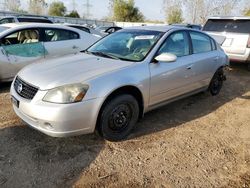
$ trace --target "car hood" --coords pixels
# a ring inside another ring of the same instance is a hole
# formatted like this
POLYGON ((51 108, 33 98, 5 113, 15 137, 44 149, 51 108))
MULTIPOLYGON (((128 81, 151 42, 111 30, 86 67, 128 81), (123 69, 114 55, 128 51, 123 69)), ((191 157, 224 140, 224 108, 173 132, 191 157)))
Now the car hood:
POLYGON ((113 71, 127 67, 135 63, 133 62, 123 61, 106 58, 99 57, 91 55, 80 53, 82 54, 68 55, 63 57, 51 59, 46 61, 41 61, 28 66, 21 70, 18 75, 21 79, 37 87, 41 90, 46 90, 54 88, 60 86, 68 84, 77 83, 81 83, 88 80, 113 71))

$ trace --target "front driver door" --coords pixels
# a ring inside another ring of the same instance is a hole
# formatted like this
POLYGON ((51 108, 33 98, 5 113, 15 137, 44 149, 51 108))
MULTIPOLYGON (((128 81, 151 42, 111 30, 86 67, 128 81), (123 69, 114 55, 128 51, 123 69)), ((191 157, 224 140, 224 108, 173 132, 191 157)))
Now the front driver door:
POLYGON ((190 44, 189 40, 188 35, 185 31, 178 31, 171 34, 167 38, 160 48, 156 55, 156 56, 162 53, 171 53, 177 55, 177 60, 174 62, 164 62, 150 63, 151 82, 150 91, 150 105, 152 106, 183 94, 193 89, 189 87, 192 81, 194 73, 192 72, 193 61, 190 55, 191 51, 190 50, 190 44))
POLYGON ((45 52, 44 48, 43 43, 39 41, 39 30, 35 29, 30 29, 26 30, 21 30, 12 34, 8 35, 2 39, 1 40, 1 44, 0 61, 3 66, 4 63, 4 67, 1 71, 2 79, 5 79, 12 78, 16 75, 18 71, 27 65, 36 61, 44 58, 45 52))

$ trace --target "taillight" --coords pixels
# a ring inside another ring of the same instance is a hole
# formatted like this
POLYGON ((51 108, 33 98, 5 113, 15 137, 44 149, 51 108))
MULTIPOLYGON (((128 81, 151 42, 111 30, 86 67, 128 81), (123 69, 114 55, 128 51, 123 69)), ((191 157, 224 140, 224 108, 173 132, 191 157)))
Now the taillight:
POLYGON ((247 48, 250 48, 250 33, 249 36, 247 44, 247 48))

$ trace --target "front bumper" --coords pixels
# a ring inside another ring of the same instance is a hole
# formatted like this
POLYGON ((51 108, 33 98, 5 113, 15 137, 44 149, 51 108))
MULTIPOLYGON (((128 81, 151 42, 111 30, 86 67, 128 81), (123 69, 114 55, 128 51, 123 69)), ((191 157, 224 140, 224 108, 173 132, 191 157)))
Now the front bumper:
POLYGON ((31 101, 23 98, 18 95, 13 87, 12 83, 11 90, 11 95, 16 98, 20 102, 19 107, 13 106, 15 113, 25 122, 33 128, 50 136, 57 137, 76 136, 74 135, 86 134, 94 132, 97 118, 103 99, 99 98, 94 99, 71 104, 58 104, 50 103, 42 101, 42 99, 46 93, 46 91, 39 91, 36 95, 31 101))

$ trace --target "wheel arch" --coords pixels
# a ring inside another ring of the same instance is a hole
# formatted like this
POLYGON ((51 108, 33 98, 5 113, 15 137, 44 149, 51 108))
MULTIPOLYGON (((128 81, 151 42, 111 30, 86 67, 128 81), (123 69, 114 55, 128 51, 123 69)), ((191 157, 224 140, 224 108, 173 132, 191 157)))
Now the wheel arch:
POLYGON ((107 103, 115 97, 124 94, 129 94, 133 96, 137 100, 139 107, 139 118, 142 118, 144 114, 144 100, 143 95, 140 89, 137 87, 133 85, 126 85, 115 89, 108 94, 105 98, 104 101, 101 106, 99 110, 96 123, 96 126, 97 128, 100 120, 100 115, 103 109, 107 103))

